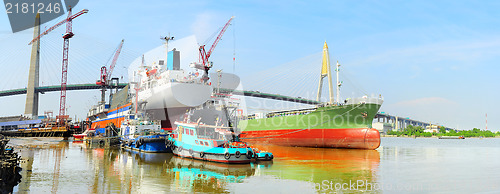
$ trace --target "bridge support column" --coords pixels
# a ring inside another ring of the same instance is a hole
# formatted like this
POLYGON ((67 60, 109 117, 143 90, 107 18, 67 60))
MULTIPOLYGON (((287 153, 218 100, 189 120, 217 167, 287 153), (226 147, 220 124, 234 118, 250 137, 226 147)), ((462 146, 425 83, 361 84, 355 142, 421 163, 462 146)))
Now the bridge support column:
MULTIPOLYGON (((39 93, 35 90, 39 85, 39 61, 40 45, 40 41, 35 41, 32 45, 31 59, 30 64, 28 82, 26 98, 25 111, 25 115, 34 119, 38 119, 38 113, 39 93)), ((35 19, 34 32, 34 38, 38 37, 40 33, 40 16, 38 13, 35 19)))

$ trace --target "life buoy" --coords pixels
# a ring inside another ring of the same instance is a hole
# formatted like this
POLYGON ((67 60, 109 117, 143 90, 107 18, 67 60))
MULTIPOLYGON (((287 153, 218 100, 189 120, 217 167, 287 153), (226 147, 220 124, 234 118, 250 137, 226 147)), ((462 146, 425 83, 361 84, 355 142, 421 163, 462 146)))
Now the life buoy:
POLYGON ((204 158, 205 153, 204 152, 200 152, 200 154, 199 152, 200 158, 204 158))
POLYGON ((241 154, 240 151, 236 151, 235 153, 235 157, 238 158, 240 158, 241 154))
POLYGON ((231 156, 230 154, 226 152, 224 155, 224 158, 227 160, 229 160, 231 156))

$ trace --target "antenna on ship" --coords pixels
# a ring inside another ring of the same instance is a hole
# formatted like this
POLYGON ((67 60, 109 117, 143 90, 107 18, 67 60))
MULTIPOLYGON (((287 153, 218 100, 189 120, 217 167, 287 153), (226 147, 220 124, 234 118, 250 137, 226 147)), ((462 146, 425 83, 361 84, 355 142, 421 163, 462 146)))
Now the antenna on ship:
POLYGON ((142 56, 141 66, 145 66, 145 64, 144 53, 142 56))
POLYGON ((169 53, 168 48, 168 43, 169 41, 174 39, 174 37, 171 37, 169 33, 169 35, 161 38, 159 38, 165 41, 166 52, 165 65, 168 58, 168 51, 169 53))
POLYGON ((336 90, 337 97, 336 95, 336 103, 339 104, 340 104, 340 87, 342 84, 339 79, 339 72, 340 68, 339 70, 340 65, 338 61, 337 60, 336 69, 336 75, 337 79, 336 90))

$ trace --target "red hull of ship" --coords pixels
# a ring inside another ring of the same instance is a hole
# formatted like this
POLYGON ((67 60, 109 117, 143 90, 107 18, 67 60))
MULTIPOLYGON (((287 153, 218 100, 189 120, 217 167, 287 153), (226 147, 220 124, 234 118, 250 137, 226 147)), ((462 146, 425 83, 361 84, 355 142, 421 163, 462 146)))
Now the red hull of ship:
POLYGON ((378 130, 370 128, 350 128, 346 129, 308 129, 304 130, 300 129, 271 130, 253 131, 244 131, 241 135, 242 140, 249 142, 256 142, 269 143, 277 145, 288 146, 313 147, 338 148, 372 149, 377 149, 380 145, 380 135, 378 130))

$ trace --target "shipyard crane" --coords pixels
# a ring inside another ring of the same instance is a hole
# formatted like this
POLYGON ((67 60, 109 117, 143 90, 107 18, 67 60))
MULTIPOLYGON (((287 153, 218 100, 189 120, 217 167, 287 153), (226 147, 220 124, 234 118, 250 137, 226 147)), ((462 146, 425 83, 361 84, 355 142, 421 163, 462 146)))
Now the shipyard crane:
POLYGON ((203 79, 206 81, 208 80, 208 72, 209 70, 212 66, 208 60, 212 53, 214 49, 220 40, 222 36, 230 24, 234 17, 233 15, 224 26, 218 35, 208 52, 206 52, 205 47, 205 45, 201 45, 199 48, 199 54, 200 62, 202 63, 203 67, 202 67, 205 72, 203 79))
POLYGON ((112 61, 110 65, 108 71, 105 65, 101 67, 101 73, 100 80, 97 81, 96 84, 101 86, 101 104, 104 104, 105 102, 105 95, 106 87, 109 86, 110 80, 111 82, 111 77, 112 73, 117 61, 118 57, 120 54, 124 42, 123 38, 119 45, 114 54, 113 60, 112 61))
POLYGON ((43 36, 65 23, 66 23, 66 33, 62 36, 64 40, 63 49, 62 71, 61 86, 60 106, 59 113, 59 122, 62 124, 68 116, 66 114, 66 110, 65 106, 66 100, 66 93, 67 77, 68 59, 69 43, 69 39, 75 35, 72 31, 72 20, 88 12, 88 9, 84 9, 81 11, 71 16, 72 11, 71 7, 68 11, 68 15, 67 18, 48 29, 30 42, 29 45, 37 41, 43 36))

